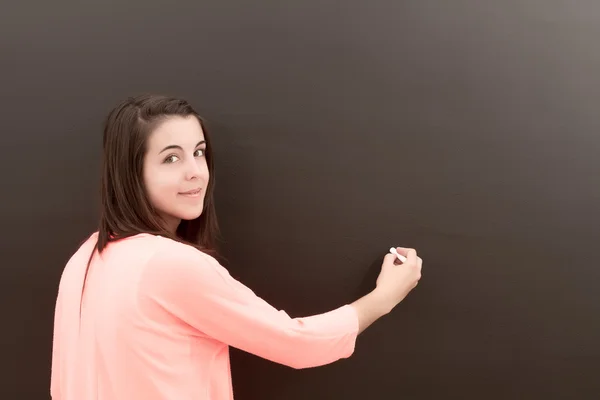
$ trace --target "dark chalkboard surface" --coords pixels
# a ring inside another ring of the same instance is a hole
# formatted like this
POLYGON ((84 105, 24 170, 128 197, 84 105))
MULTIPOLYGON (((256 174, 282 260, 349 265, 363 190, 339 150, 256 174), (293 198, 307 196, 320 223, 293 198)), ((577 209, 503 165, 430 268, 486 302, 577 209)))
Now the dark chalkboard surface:
POLYGON ((235 350, 232 355, 234 387, 237 399, 599 399, 600 323, 600 264, 597 252, 600 242, 600 3, 592 1, 355 1, 291 0, 276 2, 221 1, 135 2, 14 2, 0 12, 0 79, 2 202, 2 255, 3 367, 2 398, 30 400, 48 397, 53 309, 60 272, 77 245, 96 227, 102 121, 110 108, 128 95, 150 91, 181 96, 191 101, 207 119, 216 147, 217 207, 225 240, 223 248, 231 273, 268 301, 296 317, 327 311, 357 298, 373 287, 382 256, 393 245, 416 247, 424 260, 422 282, 398 308, 360 336, 353 357, 321 368, 296 371, 235 350))

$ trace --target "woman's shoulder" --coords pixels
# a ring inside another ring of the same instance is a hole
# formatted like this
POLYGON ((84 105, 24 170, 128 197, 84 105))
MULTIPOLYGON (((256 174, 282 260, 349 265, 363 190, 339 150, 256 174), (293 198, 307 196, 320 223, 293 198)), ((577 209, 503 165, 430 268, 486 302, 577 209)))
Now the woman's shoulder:
POLYGON ((67 263, 67 265, 76 261, 80 258, 85 257, 85 256, 89 257, 92 251, 95 247, 98 239, 98 231, 92 233, 78 243, 75 251, 71 255, 67 263))
MULTIPOLYGON (((213 257, 188 244, 166 237, 144 232, 125 237, 118 240, 109 242, 107 249, 110 253, 113 250, 130 254, 137 253, 141 253, 154 258, 167 259, 183 261, 188 260, 193 262, 197 262, 201 260, 212 262, 213 257)), ((95 231, 86 238, 80 242, 79 247, 73 255, 74 258, 81 254, 85 254, 89 255, 98 242, 99 232, 95 231)))
POLYGON ((201 251, 193 246, 167 237, 156 236, 140 238, 150 245, 145 261, 143 282, 146 288, 156 288, 156 284, 164 289, 165 285, 169 287, 179 287, 201 280, 205 284, 222 282, 228 278, 228 273, 214 257, 201 251))
POLYGON ((181 265, 191 264, 196 266, 199 263, 207 263, 211 264, 218 261, 211 256, 201 251, 193 246, 167 237, 156 235, 143 234, 138 238, 143 241, 150 251, 151 256, 150 261, 161 263, 167 262, 170 264, 175 263, 181 265))

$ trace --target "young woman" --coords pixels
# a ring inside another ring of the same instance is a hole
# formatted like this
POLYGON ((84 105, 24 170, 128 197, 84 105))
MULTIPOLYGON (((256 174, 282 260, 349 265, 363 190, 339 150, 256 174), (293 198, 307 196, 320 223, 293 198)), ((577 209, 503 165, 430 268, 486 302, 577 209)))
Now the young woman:
POLYGON ((420 279, 422 261, 413 249, 397 248, 408 260, 397 266, 393 254, 386 255, 373 292, 352 303, 318 315, 293 319, 255 295, 252 290, 232 278, 216 259, 215 240, 218 228, 213 199, 213 159, 210 139, 197 112, 184 100, 154 95, 126 99, 109 114, 104 128, 101 202, 102 206, 99 229, 87 239, 69 260, 62 274, 56 303, 51 382, 52 400, 151 400, 178 399, 229 400, 233 398, 228 349, 232 346, 272 361, 296 368, 316 367, 349 357, 353 352, 357 335, 400 303, 420 279))

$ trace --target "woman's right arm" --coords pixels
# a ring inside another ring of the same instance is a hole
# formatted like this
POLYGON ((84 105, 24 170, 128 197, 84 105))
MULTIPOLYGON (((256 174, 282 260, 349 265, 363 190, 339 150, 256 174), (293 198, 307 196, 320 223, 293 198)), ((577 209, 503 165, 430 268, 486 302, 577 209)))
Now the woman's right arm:
POLYGON ((150 259, 140 285, 140 302, 146 314, 154 312, 168 312, 195 329, 201 334, 206 335, 229 345, 269 360, 295 368, 305 368, 324 365, 349 356, 353 353, 357 335, 376 320, 394 307, 398 297, 398 275, 384 267, 374 291, 355 302, 321 314, 300 318, 292 318, 283 311, 275 308, 259 297, 250 289, 231 277, 227 271, 214 259, 191 248, 172 248, 159 249, 150 259))

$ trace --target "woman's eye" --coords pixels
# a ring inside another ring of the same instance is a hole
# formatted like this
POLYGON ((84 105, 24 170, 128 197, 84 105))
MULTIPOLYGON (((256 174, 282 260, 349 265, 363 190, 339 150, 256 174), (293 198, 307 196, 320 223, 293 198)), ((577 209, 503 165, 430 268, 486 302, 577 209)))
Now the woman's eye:
POLYGON ((167 163, 172 163, 177 161, 178 159, 179 158, 175 155, 171 155, 167 157, 164 162, 167 163))
POLYGON ((204 151, 206 150, 203 149, 199 149, 194 153, 195 155, 195 157, 200 157, 204 155, 204 151))

